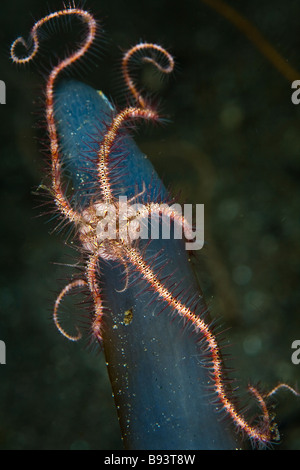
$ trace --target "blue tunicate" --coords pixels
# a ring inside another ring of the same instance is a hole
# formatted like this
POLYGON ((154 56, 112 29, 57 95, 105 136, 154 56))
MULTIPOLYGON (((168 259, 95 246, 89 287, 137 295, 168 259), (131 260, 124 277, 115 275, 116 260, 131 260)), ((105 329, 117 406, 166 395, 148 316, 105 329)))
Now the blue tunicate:
MULTIPOLYGON (((119 263, 99 259, 99 284, 106 308, 104 323, 104 349, 124 443, 126 449, 176 450, 209 449, 235 449, 238 445, 228 421, 220 419, 219 406, 213 402, 216 397, 212 391, 212 383, 208 368, 202 366, 206 359, 197 342, 199 339, 189 326, 185 327, 182 319, 155 293, 151 292, 147 283, 136 270, 127 270, 119 263), (127 275, 128 285, 123 291, 127 275)), ((56 92, 55 111, 63 163, 74 188, 74 203, 79 211, 88 204, 95 194, 100 194, 96 171, 97 153, 103 135, 115 112, 113 108, 104 95, 84 84, 72 81, 61 84, 56 92)), ((165 240, 139 241, 146 262, 150 263, 154 256, 160 253, 152 269, 181 300, 200 314, 206 308, 196 281, 182 240, 165 240)), ((122 162, 117 172, 114 187, 114 196, 125 195, 129 198, 146 188, 141 200, 163 201, 167 196, 167 192, 150 162, 137 147, 130 135, 123 134, 119 150, 123 151, 122 162)), ((103 434, 105 428, 98 431, 103 434)))

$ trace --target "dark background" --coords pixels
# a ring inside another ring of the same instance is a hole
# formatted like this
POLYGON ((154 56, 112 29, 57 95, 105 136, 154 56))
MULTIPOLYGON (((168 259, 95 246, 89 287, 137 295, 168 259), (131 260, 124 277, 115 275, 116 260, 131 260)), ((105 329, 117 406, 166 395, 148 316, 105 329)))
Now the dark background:
MULTIPOLYGON (((81 62, 79 78, 101 90, 122 106, 125 90, 121 87, 118 67, 121 51, 142 40, 157 42, 168 48, 176 58, 177 67, 173 78, 159 82, 148 67, 142 74, 142 81, 161 96, 162 111, 171 120, 165 127, 141 131, 137 136, 140 146, 149 156, 165 183, 181 191, 186 202, 205 203, 207 245, 198 256, 197 269, 201 284, 214 317, 222 319, 231 347, 234 376, 239 377, 242 391, 250 381, 268 390, 282 380, 295 386, 300 377, 300 367, 291 363, 291 343, 300 337, 299 305, 300 235, 300 147, 299 128, 300 108, 291 103, 291 85, 238 29, 200 0, 181 2, 154 0, 150 1, 111 1, 85 3, 101 20, 105 30, 105 43, 98 47, 99 57, 81 62)), ((9 59, 9 44, 19 35, 26 36, 34 21, 49 12, 47 5, 38 0, 11 1, 1 5, 0 35, 1 39, 0 69, 7 88, 7 104, 0 107, 1 176, 1 226, 0 339, 6 342, 8 364, 0 366, 0 449, 121 449, 120 436, 103 355, 88 350, 83 343, 71 344, 58 333, 52 323, 51 313, 55 297, 73 270, 53 263, 74 263, 74 254, 64 244, 64 237, 50 232, 56 225, 48 216, 38 217, 44 209, 35 208, 40 202, 36 189, 45 176, 40 141, 44 133, 34 127, 42 116, 39 103, 44 82, 40 72, 49 70, 49 57, 55 62, 51 49, 63 51, 66 38, 73 38, 61 28, 55 28, 55 40, 48 38, 48 45, 34 65, 15 67, 9 59)), ((290 64, 300 71, 299 0, 227 1, 250 21, 290 64)), ((278 398, 277 409, 282 441, 275 449, 300 449, 300 401, 283 391, 278 398)), ((62 8, 62 3, 53 1, 50 10, 62 8)))

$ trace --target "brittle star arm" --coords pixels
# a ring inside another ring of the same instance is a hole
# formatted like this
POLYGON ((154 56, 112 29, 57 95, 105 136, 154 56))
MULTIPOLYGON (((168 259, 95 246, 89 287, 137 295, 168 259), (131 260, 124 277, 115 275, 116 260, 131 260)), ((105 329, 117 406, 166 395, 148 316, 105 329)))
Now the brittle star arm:
POLYGON ((251 393, 256 397, 263 411, 264 419, 264 425, 262 429, 250 425, 246 420, 243 415, 238 412, 234 404, 229 398, 224 383, 221 354, 215 337, 209 328, 208 324, 185 305, 158 279, 152 269, 145 261, 139 251, 123 243, 122 248, 123 254, 148 283, 154 292, 158 294, 160 298, 173 308, 180 316, 193 325, 195 331, 203 336, 203 339, 210 354, 210 367, 215 391, 223 408, 228 412, 236 426, 256 442, 270 442, 271 438, 270 420, 264 399, 254 387, 250 388, 251 393))
POLYGON ((57 328, 63 336, 65 336, 68 340, 73 341, 77 341, 81 338, 81 334, 77 328, 78 333, 75 337, 67 333, 60 324, 58 316, 58 313, 59 307, 64 297, 70 293, 70 291, 74 289, 74 288, 83 287, 87 285, 87 281, 80 279, 78 279, 71 282, 64 287, 58 296, 55 302, 53 314, 53 319, 55 324, 57 328))
POLYGON ((15 63, 22 64, 29 62, 35 57, 39 49, 40 41, 38 33, 41 27, 48 22, 60 17, 73 15, 80 18, 89 28, 84 40, 77 50, 61 61, 52 69, 46 84, 46 116, 47 128, 50 142, 51 162, 52 184, 52 190, 56 205, 60 212, 71 222, 79 222, 80 216, 71 206, 64 193, 61 182, 61 164, 59 154, 59 145, 54 113, 54 84, 59 74, 67 67, 74 63, 87 52, 96 37, 97 29, 97 25, 95 20, 89 12, 76 8, 69 8, 52 13, 35 23, 30 32, 30 38, 33 44, 32 51, 26 57, 20 58, 15 51, 18 44, 22 44, 28 51, 29 46, 23 37, 16 38, 11 47, 11 58, 15 63))
POLYGON ((87 263, 86 274, 86 280, 78 279, 71 282, 64 287, 58 296, 55 302, 53 316, 54 322, 57 328, 64 337, 71 341, 78 341, 82 336, 78 329, 78 334, 74 336, 67 333, 60 323, 58 314, 59 308, 64 297, 70 293, 70 291, 76 288, 88 286, 90 292, 93 298, 94 306, 94 317, 92 325, 92 332, 100 343, 102 339, 101 331, 103 311, 103 307, 100 290, 97 281, 97 274, 98 260, 99 256, 97 252, 91 255, 87 263))
POLYGON ((184 230, 184 234, 186 238, 190 240, 194 238, 193 228, 189 221, 182 215, 182 212, 173 207, 163 203, 157 203, 151 202, 146 204, 138 206, 137 211, 134 217, 140 221, 145 218, 147 218, 152 215, 156 215, 171 220, 178 225, 184 230))
POLYGON ((112 199, 112 190, 109 176, 108 161, 114 141, 116 140, 117 134, 120 128, 127 120, 131 119, 140 118, 158 120, 158 115, 154 111, 147 107, 147 103, 137 88, 131 76, 130 69, 130 63, 134 55, 140 53, 139 61, 151 63, 161 72, 167 74, 171 73, 174 68, 174 58, 164 48, 156 44, 148 43, 141 43, 128 50, 124 55, 122 61, 122 73, 126 84, 137 103, 137 107, 129 107, 120 113, 114 118, 103 139, 98 156, 98 172, 101 189, 105 203, 111 203, 112 199), (157 57, 145 55, 145 52, 155 53, 157 57), (162 62, 164 58, 165 63, 162 62))
POLYGON ((161 72, 167 74, 171 73, 174 68, 174 59, 171 54, 167 52, 164 48, 159 45, 151 43, 139 43, 125 53, 122 60, 122 69, 123 77, 127 87, 140 107, 144 108, 148 107, 146 101, 138 90, 130 71, 129 63, 133 60, 134 55, 142 62, 147 62, 152 64, 161 72), (144 55, 147 51, 149 55, 144 55))
POLYGON ((101 330, 102 326, 103 308, 103 304, 101 294, 98 283, 97 278, 97 272, 99 255, 97 251, 95 253, 91 254, 87 263, 86 272, 87 283, 90 291, 93 298, 94 305, 94 309, 92 326, 92 330, 94 335, 100 343, 102 340, 102 334, 101 330))
POLYGON ((158 114, 150 109, 143 109, 136 107, 129 107, 119 113, 112 121, 101 143, 98 155, 98 177, 104 203, 111 204, 113 200, 113 196, 110 179, 108 163, 114 143, 115 143, 120 128, 128 121, 134 119, 139 119, 158 120, 158 114))

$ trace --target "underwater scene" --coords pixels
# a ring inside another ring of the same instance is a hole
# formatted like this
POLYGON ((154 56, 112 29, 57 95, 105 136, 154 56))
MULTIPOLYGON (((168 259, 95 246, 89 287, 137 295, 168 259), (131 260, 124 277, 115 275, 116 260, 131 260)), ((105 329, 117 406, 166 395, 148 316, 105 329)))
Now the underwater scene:
POLYGON ((0 31, 1 206, 0 359, 0 450, 156 450, 251 449, 300 450, 300 247, 300 38, 298 33, 299 1, 201 0, 176 1, 94 0, 68 3, 12 0, 1 6, 0 31), (136 215, 126 216, 125 227, 137 227, 131 222, 162 218, 160 204, 167 204, 164 214, 171 220, 171 240, 143 240, 121 235, 119 218, 115 238, 98 229, 106 215, 99 216, 100 203, 110 204, 119 214, 122 197, 143 206, 136 215), (183 228, 186 240, 199 221, 205 241, 191 250, 172 233, 183 228), (205 208, 190 225, 180 212, 180 206, 205 208))

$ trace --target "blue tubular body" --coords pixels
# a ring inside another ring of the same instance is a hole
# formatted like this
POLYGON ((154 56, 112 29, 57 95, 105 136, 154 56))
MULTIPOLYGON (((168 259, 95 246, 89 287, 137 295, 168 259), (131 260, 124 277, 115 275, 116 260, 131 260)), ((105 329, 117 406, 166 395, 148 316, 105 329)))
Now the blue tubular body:
MULTIPOLYGON (((233 449, 239 446, 230 424, 218 411, 219 405, 213 403, 214 396, 208 368, 202 365, 207 359, 201 352, 200 338, 192 330, 158 295, 150 290, 148 285, 138 272, 128 268, 128 285, 123 290, 126 277, 123 266, 118 263, 100 260, 99 284, 105 304, 104 349, 124 443, 126 449, 172 450, 213 449, 233 449)), ((96 153, 102 138, 106 123, 111 120, 113 109, 104 95, 85 85, 77 82, 66 82, 59 86, 56 92, 55 114, 62 151, 62 159, 67 168, 76 193, 74 203, 79 209, 86 205, 99 190, 95 169, 96 153)), ((171 291, 190 307, 200 313, 206 308, 193 274, 183 240, 166 240, 140 241, 140 248, 146 261, 150 263, 154 256, 160 252, 152 266, 153 270, 171 291)), ((146 189, 138 202, 151 200, 157 202, 166 198, 167 193, 150 162, 139 150, 132 139, 124 134, 120 150, 125 154, 116 173, 116 180, 113 189, 116 196, 125 195, 129 198, 142 191, 144 182, 146 189)))

